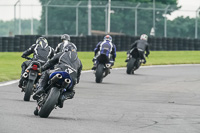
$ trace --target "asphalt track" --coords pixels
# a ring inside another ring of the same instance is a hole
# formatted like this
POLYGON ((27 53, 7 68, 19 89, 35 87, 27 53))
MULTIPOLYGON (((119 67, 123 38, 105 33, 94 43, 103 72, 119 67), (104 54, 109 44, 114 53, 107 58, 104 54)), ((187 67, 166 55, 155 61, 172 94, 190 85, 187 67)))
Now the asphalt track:
POLYGON ((76 87, 76 94, 74 99, 65 101, 63 109, 58 108, 53 111, 48 118, 41 118, 33 114, 36 105, 36 101, 25 102, 22 100, 24 95, 17 86, 17 83, 5 86, 3 85, 0 86, 0 133, 199 133, 200 131, 200 65, 178 65, 174 66, 142 67, 134 73, 136 75, 128 75, 125 73, 125 69, 115 69, 111 70, 111 74, 106 77, 101 84, 94 83, 94 74, 91 72, 86 72, 82 73, 80 82, 76 87))

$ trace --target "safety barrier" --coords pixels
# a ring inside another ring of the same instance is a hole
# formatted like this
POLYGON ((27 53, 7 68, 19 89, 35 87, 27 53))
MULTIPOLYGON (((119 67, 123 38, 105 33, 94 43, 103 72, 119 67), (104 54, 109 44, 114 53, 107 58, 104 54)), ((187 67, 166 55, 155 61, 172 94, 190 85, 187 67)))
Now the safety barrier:
MULTIPOLYGON (((168 51, 187 50, 200 50, 200 40, 198 39, 178 38, 167 38, 153 37, 149 37, 148 41, 150 45, 150 50, 153 51, 168 51)), ((41 36, 42 35, 17 35, 13 37, 0 37, 0 52, 20 52, 24 51, 29 48, 32 44, 34 44, 37 38, 41 36)), ((93 51, 93 50, 98 42, 103 40, 104 35, 96 36, 92 35, 94 36, 72 36, 71 38, 71 42, 73 42, 77 47, 78 51, 93 51)), ((137 36, 116 35, 112 35, 113 40, 112 42, 116 45, 117 51, 126 51, 132 46, 130 45, 140 38, 137 36)), ((49 45, 53 47, 54 49, 61 41, 60 36, 43 36, 47 38, 49 45)))

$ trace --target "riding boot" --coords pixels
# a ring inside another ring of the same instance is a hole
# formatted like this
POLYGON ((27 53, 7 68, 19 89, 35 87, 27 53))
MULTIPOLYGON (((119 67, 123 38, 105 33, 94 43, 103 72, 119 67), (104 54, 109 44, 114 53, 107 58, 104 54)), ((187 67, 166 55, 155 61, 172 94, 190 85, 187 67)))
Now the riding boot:
POLYGON ((130 54, 127 54, 127 60, 126 58, 125 62, 128 62, 130 57, 130 54))
MULTIPOLYGON (((22 76, 21 75, 18 86, 20 88, 22 88, 23 84, 24 77, 22 76)), ((22 89, 22 91, 23 91, 23 90, 22 89)))
POLYGON ((92 69, 92 70, 96 70, 97 65, 98 64, 94 63, 92 69))
POLYGON ((92 70, 96 70, 97 65, 96 61, 97 63, 97 59, 94 57, 92 61, 93 61, 93 65, 92 70))
POLYGON ((35 100, 38 100, 40 98, 41 94, 45 93, 45 89, 48 84, 49 76, 47 72, 45 70, 45 74, 44 72, 39 80, 38 88, 36 92, 33 96, 34 101, 35 100))
POLYGON ((21 67, 22 69, 20 78, 18 86, 20 88, 22 88, 24 78, 23 75, 25 71, 26 67, 24 63, 22 63, 21 67))
POLYGON ((65 93, 64 91, 62 95, 61 93, 58 104, 58 107, 62 108, 65 100, 70 99, 72 99, 74 97, 75 93, 75 91, 73 90, 67 90, 65 93))

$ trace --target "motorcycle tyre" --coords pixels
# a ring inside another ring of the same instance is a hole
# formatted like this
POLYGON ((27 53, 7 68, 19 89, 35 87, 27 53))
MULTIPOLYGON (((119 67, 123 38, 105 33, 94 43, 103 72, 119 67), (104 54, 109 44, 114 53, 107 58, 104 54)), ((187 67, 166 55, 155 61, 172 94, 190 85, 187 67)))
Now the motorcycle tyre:
POLYGON ((127 64, 127 72, 126 70, 127 74, 134 74, 134 70, 133 70, 135 63, 136 59, 135 58, 131 58, 131 60, 130 58, 127 64))
POLYGON ((24 101, 30 101, 30 98, 32 94, 33 90, 31 89, 33 89, 34 81, 33 80, 29 80, 26 86, 25 91, 24 97, 24 101))
POLYGON ((103 79, 104 65, 103 64, 99 64, 96 69, 96 74, 95 72, 96 79, 96 83, 101 83, 103 79))
POLYGON ((43 118, 47 118, 50 114, 51 112, 54 108, 58 101, 58 99, 60 95, 60 90, 58 88, 54 87, 53 87, 50 92, 47 99, 44 104, 40 109, 38 112, 38 115, 43 118))

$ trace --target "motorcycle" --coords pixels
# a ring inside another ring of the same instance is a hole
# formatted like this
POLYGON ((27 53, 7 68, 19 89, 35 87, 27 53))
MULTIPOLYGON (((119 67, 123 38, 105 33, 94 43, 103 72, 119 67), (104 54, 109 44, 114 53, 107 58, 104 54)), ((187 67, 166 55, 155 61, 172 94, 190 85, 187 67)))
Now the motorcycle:
POLYGON ((96 83, 100 83, 104 80, 102 79, 105 78, 109 73, 110 75, 110 71, 113 61, 110 61, 108 56, 106 55, 107 51, 108 50, 104 50, 104 52, 103 52, 97 57, 97 61, 95 62, 97 62, 97 66, 95 74, 96 79, 96 83))
MULTIPOLYGON (((40 62, 36 61, 32 61, 26 69, 22 76, 23 77, 22 90, 25 92, 24 97, 24 101, 30 101, 30 98, 34 91, 35 92, 36 90, 36 84, 37 84, 39 79, 41 76, 40 70, 41 66, 40 62)), ((31 60, 31 58, 27 57, 27 59, 31 60)))
POLYGON ((49 77, 48 86, 45 88, 46 92, 46 93, 41 94, 40 98, 37 101, 37 106, 34 112, 35 115, 38 115, 43 118, 47 118, 50 114, 54 108, 56 108, 59 104, 59 99, 63 92, 65 92, 68 87, 72 86, 72 80, 70 76, 67 72, 63 71, 59 71, 52 73, 49 77))
POLYGON ((129 59, 127 63, 127 71, 126 69, 127 74, 134 74, 134 71, 138 69, 140 68, 138 67, 140 67, 143 62, 144 64, 144 59, 141 59, 141 57, 138 49, 136 48, 132 49, 130 51, 129 59))

